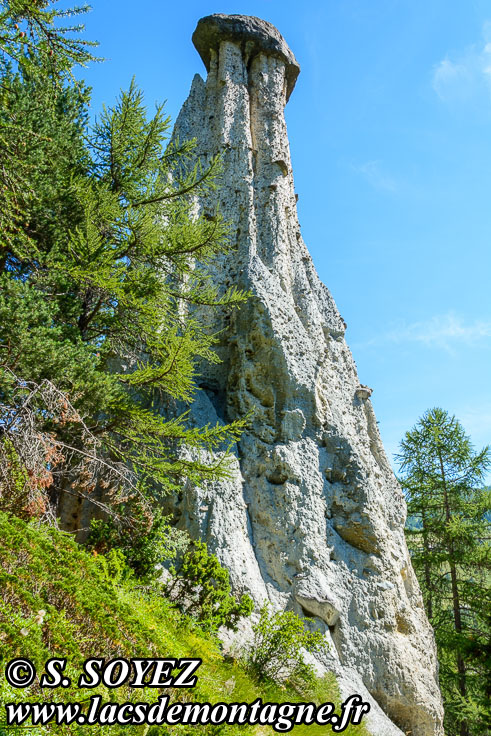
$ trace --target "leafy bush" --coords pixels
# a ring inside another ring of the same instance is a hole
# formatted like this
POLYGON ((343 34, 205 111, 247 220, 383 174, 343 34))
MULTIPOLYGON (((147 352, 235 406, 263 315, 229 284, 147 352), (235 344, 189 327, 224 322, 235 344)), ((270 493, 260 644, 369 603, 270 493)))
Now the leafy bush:
POLYGON ((311 632, 306 629, 303 621, 292 611, 285 611, 273 613, 267 603, 261 607, 259 621, 253 626, 254 638, 249 654, 248 665, 260 682, 269 678, 277 682, 288 681, 300 689, 308 688, 315 680, 315 671, 312 665, 305 662, 302 649, 313 654, 320 653, 328 646, 324 636, 319 632, 311 632))

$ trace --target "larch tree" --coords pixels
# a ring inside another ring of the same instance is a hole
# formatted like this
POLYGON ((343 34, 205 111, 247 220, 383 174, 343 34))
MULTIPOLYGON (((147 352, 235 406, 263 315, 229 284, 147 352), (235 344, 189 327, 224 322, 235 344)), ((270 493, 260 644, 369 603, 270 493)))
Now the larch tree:
POLYGON ((489 726, 489 650, 490 622, 489 618, 491 601, 489 582, 491 571, 489 536, 490 492, 482 486, 491 461, 489 447, 476 452, 458 419, 438 407, 427 411, 411 431, 407 432, 400 445, 399 463, 402 475, 401 480, 407 497, 409 525, 406 531, 414 567, 420 583, 428 616, 435 631, 440 667, 440 682, 445 705, 446 731, 450 736, 475 736, 486 733, 489 726))
POLYGON ((227 447, 236 440, 245 422, 197 428, 188 424, 185 408, 196 392, 199 361, 218 361, 213 348, 216 336, 196 313, 196 304, 226 310, 239 306, 246 296, 233 288, 220 294, 209 278, 207 267, 218 254, 232 247, 226 225, 218 213, 210 219, 194 215, 194 201, 215 186, 219 160, 204 168, 192 162, 194 143, 169 140, 170 122, 160 105, 150 117, 134 81, 111 108, 105 108, 92 128, 88 123, 88 91, 72 77, 72 66, 92 60, 90 45, 75 36, 82 27, 64 28, 60 22, 87 8, 56 12, 52 1, 27 2, 4 0, 0 6, 0 505, 23 516, 61 517, 64 528, 80 530, 82 505, 111 514, 116 524, 133 525, 132 543, 152 527, 161 495, 180 488, 185 479, 198 482, 227 473, 227 447), (209 451, 219 451, 213 462, 209 451))

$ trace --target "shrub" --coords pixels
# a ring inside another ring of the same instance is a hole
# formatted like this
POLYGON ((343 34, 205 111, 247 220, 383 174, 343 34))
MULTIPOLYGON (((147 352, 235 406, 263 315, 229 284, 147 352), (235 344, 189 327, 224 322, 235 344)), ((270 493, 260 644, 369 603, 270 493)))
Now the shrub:
POLYGON ((328 647, 327 643, 323 635, 319 632, 311 632, 306 629, 303 621, 293 611, 272 612, 269 605, 265 603, 260 610, 260 620, 253 626, 254 638, 248 657, 248 665, 259 681, 263 681, 269 678, 277 682, 282 682, 286 680, 297 687, 303 689, 313 683, 315 676, 314 668, 304 660, 303 650, 313 654, 320 653, 328 647))
POLYGON ((249 616, 253 609, 253 602, 249 595, 244 593, 239 600, 231 594, 231 590, 228 571, 221 566, 216 556, 209 554, 205 543, 198 541, 193 541, 188 545, 178 569, 172 569, 172 581, 167 587, 167 593, 178 606, 182 612, 195 618, 203 629, 209 631, 215 631, 221 626, 235 630, 241 617, 249 616))
POLYGON ((174 558, 177 553, 187 545, 189 538, 187 534, 171 527, 166 516, 158 508, 149 513, 142 506, 138 507, 133 504, 130 511, 125 507, 118 507, 118 516, 92 520, 90 532, 87 541, 87 546, 98 553, 106 555, 110 550, 117 550, 122 553, 127 564, 141 581, 150 582, 160 575, 162 562, 174 558))

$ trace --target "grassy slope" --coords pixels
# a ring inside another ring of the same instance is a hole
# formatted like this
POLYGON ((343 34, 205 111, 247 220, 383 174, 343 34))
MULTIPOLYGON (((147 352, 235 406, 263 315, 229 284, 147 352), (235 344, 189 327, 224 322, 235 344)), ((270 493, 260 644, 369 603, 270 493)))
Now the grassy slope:
MULTIPOLYGON (((6 661, 18 656, 31 658, 40 673, 46 660, 53 656, 68 657, 67 673, 75 683, 85 657, 201 657, 204 661, 198 672, 198 682, 193 690, 165 691, 173 701, 213 702, 226 701, 252 702, 258 697, 271 702, 310 700, 339 702, 334 678, 328 678, 318 683, 315 692, 302 697, 297 693, 272 683, 257 684, 240 663, 223 660, 216 641, 198 632, 160 595, 139 589, 135 583, 117 581, 117 571, 106 564, 105 559, 92 556, 76 545, 68 535, 39 525, 32 525, 0 513, 0 706, 0 722, 5 720, 4 702, 27 700, 79 701, 100 692, 105 703, 111 699, 121 703, 128 699, 155 702, 160 694, 156 689, 132 690, 124 687, 109 691, 103 687, 88 691, 72 688, 42 691, 34 684, 27 690, 14 690, 5 682, 4 669, 6 661), (47 612, 42 624, 36 623, 35 616, 41 608, 47 612)), ((69 732, 82 736, 120 733, 124 727, 112 726, 55 726, 29 729, 31 735, 69 732)), ((215 736, 219 733, 275 733, 270 727, 231 726, 197 727, 215 736)), ((190 732, 196 729, 182 726, 154 728, 130 726, 131 733, 165 734, 190 732)), ((332 733, 331 728, 314 726, 295 726, 298 736, 332 733)), ((365 736, 364 726, 350 726, 344 733, 353 736, 365 736)), ((7 733, 19 733, 20 729, 11 729, 7 733)))

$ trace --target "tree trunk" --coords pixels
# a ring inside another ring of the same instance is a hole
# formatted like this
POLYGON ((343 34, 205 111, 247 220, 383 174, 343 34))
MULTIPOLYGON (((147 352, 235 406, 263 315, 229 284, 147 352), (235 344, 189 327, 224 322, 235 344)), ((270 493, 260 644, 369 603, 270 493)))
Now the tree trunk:
MULTIPOLYGON (((453 545, 449 540, 448 547, 450 560, 449 561, 451 579, 452 599, 453 612, 455 631, 460 634, 462 633, 462 625, 457 575, 453 545)), ((439 451, 438 454, 443 486, 443 493, 446 523, 449 524, 451 519, 451 515, 445 471, 441 454, 439 451)), ((459 690, 461 695, 465 699, 467 695, 466 678, 466 670, 465 663, 459 651, 457 654, 457 663, 459 690)), ((469 736, 469 729, 467 719, 460 724, 460 736, 469 736)))
POLYGON ((433 614, 433 606, 432 593, 430 569, 430 565, 428 561, 429 557, 429 546, 427 538, 427 534, 426 519, 424 511, 422 510, 423 540, 423 545, 425 553, 424 571, 426 588, 427 590, 427 616, 430 623, 432 622, 433 614))

